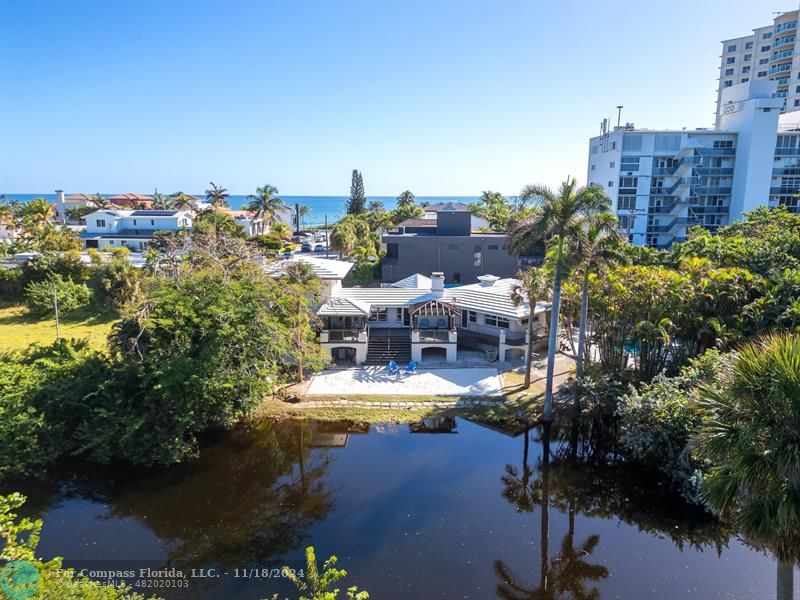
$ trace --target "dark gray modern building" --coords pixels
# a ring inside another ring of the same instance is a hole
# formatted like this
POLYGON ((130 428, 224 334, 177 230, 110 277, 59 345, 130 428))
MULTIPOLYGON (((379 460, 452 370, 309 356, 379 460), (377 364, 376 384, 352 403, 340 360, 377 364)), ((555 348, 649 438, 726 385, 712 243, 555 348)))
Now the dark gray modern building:
POLYGON ((444 272, 447 283, 471 284, 478 281, 478 276, 491 274, 502 278, 514 277, 521 267, 541 264, 543 257, 539 255, 516 257, 505 248, 507 237, 506 233, 480 233, 471 231, 471 213, 467 210, 437 210, 435 219, 410 219, 384 232, 381 239, 387 253, 382 264, 382 281, 392 283, 416 273, 444 272))

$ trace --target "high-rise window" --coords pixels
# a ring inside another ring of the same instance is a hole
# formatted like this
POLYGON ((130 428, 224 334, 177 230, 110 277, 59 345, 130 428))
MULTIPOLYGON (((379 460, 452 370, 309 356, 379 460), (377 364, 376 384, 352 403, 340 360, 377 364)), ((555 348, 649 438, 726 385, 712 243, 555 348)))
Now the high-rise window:
POLYGON ((736 45, 728 45, 727 50, 727 52, 735 52, 736 50, 736 45))
POLYGON ((745 45, 745 50, 748 50, 752 48, 753 46, 753 42, 746 42, 745 45))
POLYGON ((752 58, 752 54, 745 54, 743 58, 743 61, 750 61, 752 58))
POLYGON ((735 62, 735 57, 728 57, 726 60, 726 64, 734 64, 735 62))
POLYGON ((746 66, 742 68, 742 73, 745 74, 750 72, 751 68, 750 66, 746 66))
POLYGON ((769 60, 770 59, 764 58, 759 60, 759 65, 763 65, 768 64, 769 60))
POLYGON ((726 80, 724 83, 724 87, 731 87, 733 82, 731 81, 733 80, 726 80))
POLYGON ((725 75, 727 76, 731 76, 734 74, 734 70, 733 68, 729 68, 725 70, 725 75))
POLYGON ((638 171, 640 166, 640 158, 632 156, 623 156, 621 160, 621 165, 620 167, 621 171, 638 171))
POLYGON ((636 208, 636 196, 630 195, 622 195, 618 197, 617 209, 621 211, 626 210, 632 210, 636 208))
POLYGON ((761 47, 761 52, 769 52, 771 48, 771 46, 767 45, 761 47))
POLYGON ((757 74, 758 77, 764 77, 767 75, 767 71, 759 71, 757 74))

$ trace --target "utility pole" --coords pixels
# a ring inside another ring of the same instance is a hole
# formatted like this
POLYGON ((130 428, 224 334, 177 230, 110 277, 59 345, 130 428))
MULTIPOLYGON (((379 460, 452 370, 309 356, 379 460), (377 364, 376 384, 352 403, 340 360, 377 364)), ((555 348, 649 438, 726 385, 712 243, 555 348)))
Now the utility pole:
POLYGON ((56 342, 60 339, 59 314, 57 291, 56 285, 54 279, 52 282, 53 292, 54 310, 55 314, 56 336, 56 342))
POLYGON ((619 127, 621 123, 621 111, 623 107, 622 105, 617 105, 618 113, 618 118, 617 127, 619 127))

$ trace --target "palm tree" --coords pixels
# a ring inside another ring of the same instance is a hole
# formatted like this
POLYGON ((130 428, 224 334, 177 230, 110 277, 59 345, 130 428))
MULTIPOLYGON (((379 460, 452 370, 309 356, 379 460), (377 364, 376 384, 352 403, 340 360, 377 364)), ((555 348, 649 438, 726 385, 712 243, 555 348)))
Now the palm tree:
POLYGON ((27 228, 32 229, 38 229, 51 224, 51 218, 54 214, 54 207, 45 198, 37 198, 22 206, 21 211, 22 218, 27 228))
POLYGON ((187 210, 192 208, 196 200, 191 196, 182 192, 175 193, 171 197, 171 204, 174 209, 179 210, 187 210))
POLYGON ((512 300, 515 306, 519 306, 527 302, 529 306, 529 312, 527 332, 527 342, 526 365, 524 387, 529 389, 531 382, 531 372, 533 341, 533 325, 535 317, 534 313, 537 301, 546 300, 550 292, 550 285, 549 278, 545 270, 541 268, 531 268, 517 273, 517 282, 512 291, 512 300))
POLYGON ((302 229, 302 225, 304 224, 306 218, 311 212, 311 208, 305 205, 299 205, 297 209, 297 221, 298 229, 302 229))
POLYGON ((407 190, 399 195, 397 199, 397 206, 410 206, 415 204, 415 195, 411 191, 407 190))
POLYGON ((152 208, 162 210, 167 209, 171 202, 169 198, 163 194, 156 191, 153 195, 153 199, 152 208))
POLYGON ((561 287, 569 239, 576 239, 582 218, 608 209, 610 202, 602 188, 596 185, 578 187, 575 178, 563 182, 557 193, 543 185, 526 186, 520 193, 523 201, 532 205, 535 209, 531 215, 514 226, 509 235, 509 247, 518 253, 540 242, 556 245, 553 286, 545 401, 543 420, 552 422, 553 386, 554 369, 559 336, 561 287))
POLYGON ((592 214, 583 221, 582 234, 578 242, 578 253, 582 262, 583 275, 581 289, 581 303, 579 327, 579 337, 576 361, 576 377, 579 381, 583 375, 588 317, 589 285, 590 276, 600 265, 613 261, 619 257, 619 249, 622 238, 619 233, 617 218, 609 211, 592 214))
POLYGON ((704 479, 702 492, 704 500, 719 515, 733 522, 747 536, 770 547, 778 559, 777 597, 781 600, 792 598, 792 566, 800 557, 800 511, 798 507, 798 441, 800 434, 800 335, 769 335, 756 342, 750 342, 735 353, 731 368, 724 370, 717 385, 700 387, 700 406, 704 414, 698 445, 699 454, 715 465, 704 479))
POLYGON ((110 200, 98 192, 92 196, 91 196, 90 200, 96 209, 104 209, 109 208, 111 204, 110 200))
POLYGON ((228 199, 230 195, 227 189, 210 182, 210 188, 205 191, 207 202, 215 209, 224 208, 228 206, 228 199))
POLYGON ((248 205, 248 210, 255 214, 256 217, 263 218, 269 226, 275 219, 276 214, 279 208, 283 207, 283 200, 277 196, 279 190, 275 187, 270 185, 265 185, 257 188, 255 195, 249 195, 247 199, 251 201, 248 205))
POLYGON ((271 228, 271 232, 275 234, 280 238, 284 240, 291 238, 292 232, 290 227, 281 221, 278 221, 273 224, 271 228))

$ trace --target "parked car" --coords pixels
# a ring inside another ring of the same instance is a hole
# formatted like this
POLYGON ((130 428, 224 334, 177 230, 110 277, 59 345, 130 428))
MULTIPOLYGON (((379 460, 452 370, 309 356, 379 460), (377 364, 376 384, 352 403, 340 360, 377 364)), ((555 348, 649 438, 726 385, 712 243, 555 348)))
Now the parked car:
POLYGON ((293 251, 289 249, 287 249, 283 251, 282 256, 284 259, 288 259, 292 257, 293 253, 293 251))
POLYGON ((314 252, 324 252, 325 250, 325 248, 323 244, 322 244, 319 243, 314 246, 314 252))
POLYGON ((306 252, 310 252, 312 248, 311 243, 309 240, 304 240, 301 245, 301 251, 306 252))

